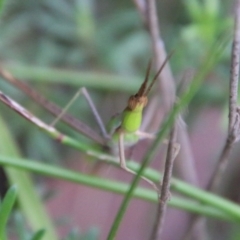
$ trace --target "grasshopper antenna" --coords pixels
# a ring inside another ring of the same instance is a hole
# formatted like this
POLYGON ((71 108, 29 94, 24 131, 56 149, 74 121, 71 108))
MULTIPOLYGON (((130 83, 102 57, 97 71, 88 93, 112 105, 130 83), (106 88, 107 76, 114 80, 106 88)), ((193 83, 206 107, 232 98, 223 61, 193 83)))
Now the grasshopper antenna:
POLYGON ((144 95, 145 90, 146 90, 148 79, 149 81, 149 76, 151 68, 152 61, 150 59, 149 61, 146 74, 145 79, 140 88, 137 94, 139 97, 144 95))
POLYGON ((174 52, 174 50, 172 50, 168 55, 164 61, 160 68, 154 77, 151 83, 145 93, 145 95, 149 95, 148 94, 150 91, 153 85, 159 76, 162 71, 166 65, 169 59, 170 59, 174 52))

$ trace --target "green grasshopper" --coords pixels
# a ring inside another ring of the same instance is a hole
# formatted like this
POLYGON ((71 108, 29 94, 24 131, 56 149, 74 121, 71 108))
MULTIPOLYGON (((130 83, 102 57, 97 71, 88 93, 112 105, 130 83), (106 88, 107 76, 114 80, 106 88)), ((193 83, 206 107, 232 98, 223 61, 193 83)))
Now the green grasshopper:
MULTIPOLYGON (((113 135, 113 139, 118 139, 118 144, 120 164, 121 168, 128 172, 133 174, 137 173, 128 168, 126 163, 125 156, 125 143, 136 144, 139 140, 140 137, 153 139, 154 135, 139 130, 141 126, 142 122, 143 109, 145 108, 148 102, 148 98, 147 96, 166 64, 170 57, 171 57, 172 53, 166 57, 166 58, 162 65, 154 77, 150 85, 147 88, 147 84, 149 80, 149 76, 151 67, 151 62, 149 62, 145 78, 137 93, 133 95, 128 99, 128 103, 125 109, 122 114, 122 120, 120 125, 115 131, 113 135)), ((159 189, 153 182, 143 176, 142 178, 146 181, 152 185, 158 192, 159 189)))

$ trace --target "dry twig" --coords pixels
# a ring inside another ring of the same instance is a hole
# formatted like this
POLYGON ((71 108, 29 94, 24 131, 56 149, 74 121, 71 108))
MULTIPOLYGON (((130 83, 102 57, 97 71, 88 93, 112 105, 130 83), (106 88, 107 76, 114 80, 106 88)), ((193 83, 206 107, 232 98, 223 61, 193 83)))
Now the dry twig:
MULTIPOLYGON (((32 99, 43 107, 55 116, 59 116, 62 112, 62 109, 52 102, 47 99, 27 84, 18 79, 13 76, 9 72, 5 70, 0 67, 0 76, 8 82, 10 83, 19 89, 32 99)), ((71 115, 67 113, 64 114, 60 119, 84 135, 93 140, 101 144, 104 144, 104 139, 98 134, 85 124, 71 115)))
POLYGON ((158 208, 157 210, 157 214, 154 227, 152 233, 150 240, 156 240, 161 239, 161 234, 163 229, 164 217, 166 210, 167 205, 167 201, 169 197, 170 191, 169 193, 172 175, 173 165, 176 156, 175 154, 176 148, 175 150, 176 138, 176 128, 174 125, 170 134, 170 137, 168 146, 166 159, 164 172, 162 184, 161 191, 158 208))
MULTIPOLYGON (((147 0, 146 5, 146 17, 148 25, 149 32, 151 37, 153 54, 154 54, 155 64, 155 68, 158 69, 161 65, 166 57, 166 53, 164 43, 161 37, 159 28, 158 17, 156 8, 156 4, 155 0, 147 0)), ((169 111, 169 110, 172 106, 175 100, 175 83, 169 64, 167 64, 164 70, 159 78, 160 88, 161 88, 161 92, 163 95, 163 102, 167 112, 169 111)))
POLYGON ((48 125, 41 120, 35 116, 30 112, 23 107, 8 96, 2 92, 0 90, 0 101, 2 102, 10 108, 12 109, 20 115, 38 127, 42 130, 49 133, 50 135, 54 136, 55 139, 60 141, 62 139, 63 135, 57 131, 54 127, 48 125))
POLYGON ((237 107, 238 91, 239 66, 240 50, 240 0, 237 0, 235 10, 235 14, 234 37, 232 46, 231 63, 230 83, 229 88, 229 121, 228 136, 225 144, 220 156, 213 174, 208 184, 207 189, 212 190, 216 188, 220 181, 221 177, 227 166, 229 156, 235 142, 239 141, 239 126, 240 128, 239 121, 240 121, 239 116, 239 108, 237 107))
MULTIPOLYGON (((224 172, 227 167, 229 160, 230 154, 235 142, 239 141, 240 135, 240 111, 238 105, 237 107, 238 91, 239 65, 240 51, 240 0, 237 0, 235 10, 234 38, 232 43, 231 66, 230 78, 229 89, 229 115, 228 134, 227 139, 223 148, 212 175, 207 185, 206 190, 212 191, 216 190, 219 184, 224 172)), ((192 232, 197 223, 199 223, 203 217, 195 216, 189 229, 184 239, 190 239, 192 232)))

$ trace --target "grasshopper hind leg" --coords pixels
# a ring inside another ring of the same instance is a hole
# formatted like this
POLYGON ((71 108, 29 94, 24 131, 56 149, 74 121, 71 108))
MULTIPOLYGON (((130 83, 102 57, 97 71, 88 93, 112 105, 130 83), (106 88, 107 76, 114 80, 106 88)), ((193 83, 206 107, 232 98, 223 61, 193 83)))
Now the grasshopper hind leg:
MULTIPOLYGON (((131 173, 132 174, 136 175, 136 172, 135 172, 127 167, 125 157, 124 140, 124 133, 122 132, 120 132, 119 135, 118 145, 119 149, 120 166, 120 167, 127 172, 131 173)), ((158 193, 159 193, 159 189, 156 184, 147 178, 146 178, 142 176, 141 177, 141 178, 150 184, 157 192, 158 193)))
POLYGON ((51 124, 51 126, 54 126, 65 114, 69 108, 78 97, 82 94, 84 98, 85 98, 94 117, 100 129, 101 133, 104 138, 108 140, 110 138, 107 132, 102 120, 92 99, 90 95, 85 87, 81 87, 76 93, 70 101, 64 108, 54 121, 51 124))

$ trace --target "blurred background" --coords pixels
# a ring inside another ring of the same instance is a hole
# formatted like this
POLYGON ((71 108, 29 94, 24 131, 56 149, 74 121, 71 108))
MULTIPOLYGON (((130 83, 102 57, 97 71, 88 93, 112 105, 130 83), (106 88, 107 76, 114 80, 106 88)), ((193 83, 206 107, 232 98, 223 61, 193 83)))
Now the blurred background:
MULTIPOLYGON (((146 66, 152 56, 151 41, 133 1, 85 0, 25 0, 19 1, 7 0, 0 23, 0 63, 14 75, 20 79, 25 80, 47 98, 64 107, 81 86, 87 87, 105 124, 115 115, 124 109, 128 96, 135 92, 144 77, 146 66), (112 85, 104 80, 112 76, 112 85), (115 78, 118 83, 123 84, 114 85, 115 78)), ((178 87, 182 79, 190 79, 214 43, 225 34, 232 35, 234 1, 213 0, 209 1, 186 0, 176 1, 163 0, 157 2, 161 34, 167 51, 177 49, 170 63, 178 87)), ((82 239, 105 239, 123 197, 114 194, 42 176, 33 176, 37 188, 56 226, 62 240, 72 232, 80 232, 82 239)), ((219 62, 209 75, 184 114, 200 187, 205 186, 225 141, 227 128, 227 108, 230 55, 230 43, 219 62)), ((132 177, 120 170, 104 165, 100 165, 80 153, 65 146, 61 146, 0 103, 0 112, 17 142, 23 156, 52 164, 57 164, 72 169, 111 178, 129 181, 132 177)), ((155 216, 156 205, 138 200, 133 200, 123 222, 117 239, 132 240, 148 239, 155 216)), ((240 202, 239 180, 240 163, 238 146, 231 156, 231 163, 222 181, 221 194, 236 202, 240 202)), ((168 209, 163 239, 182 239, 190 220, 189 214, 176 209, 168 209)), ((0 86, 2 90, 46 122, 51 123, 54 118, 19 91, 3 81, 0 81, 0 86)), ((239 227, 218 221, 210 221, 208 227, 212 239, 240 239, 239 227)), ((96 131, 100 131, 85 100, 80 96, 68 111, 86 123, 96 131)), ((142 152, 150 142, 142 141, 129 154, 136 160, 140 160, 142 152)), ((92 142, 59 122, 57 128, 83 141, 92 142)), ((163 162, 154 163, 160 170, 163 166, 163 162)), ((180 178, 177 167, 174 174, 180 178)), ((164 147, 160 155, 165 153, 164 147)))

